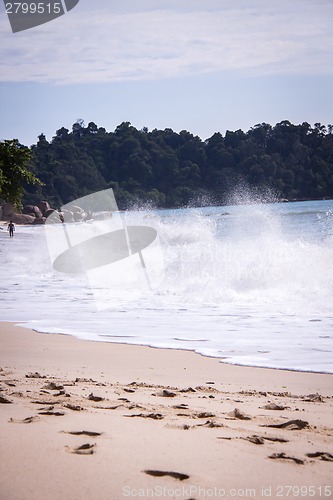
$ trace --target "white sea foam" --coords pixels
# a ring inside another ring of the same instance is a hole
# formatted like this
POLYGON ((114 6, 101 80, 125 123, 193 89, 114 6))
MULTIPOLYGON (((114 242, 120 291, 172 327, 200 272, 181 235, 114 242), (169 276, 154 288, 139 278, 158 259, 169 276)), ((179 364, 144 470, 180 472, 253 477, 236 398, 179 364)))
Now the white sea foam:
POLYGON ((332 357, 333 349, 333 201, 273 204, 255 204, 197 209, 133 212, 126 216, 126 223, 149 225, 157 229, 164 257, 165 279, 157 289, 152 291, 116 290, 105 291, 105 299, 110 307, 103 311, 96 311, 93 293, 85 276, 59 273, 53 270, 47 251, 44 227, 17 228, 15 237, 10 240, 4 231, 0 231, 1 284, 1 320, 25 321, 28 326, 49 333, 65 333, 87 339, 196 350, 201 354, 218 357, 229 363, 326 372, 333 373, 332 357))

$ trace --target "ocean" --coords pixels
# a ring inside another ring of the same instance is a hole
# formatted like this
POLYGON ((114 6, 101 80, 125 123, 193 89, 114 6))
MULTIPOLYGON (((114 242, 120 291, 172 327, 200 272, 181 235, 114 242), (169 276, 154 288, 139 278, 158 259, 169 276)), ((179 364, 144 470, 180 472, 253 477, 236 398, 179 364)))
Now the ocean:
POLYGON ((93 341, 146 345, 154 347, 191 350, 204 355, 219 358, 222 362, 243 365, 329 373, 333 373, 333 200, 322 201, 274 203, 248 202, 238 205, 170 210, 134 210, 122 215, 127 225, 146 225, 156 230, 163 259, 164 277, 156 287, 137 290, 133 288, 105 291, 106 303, 102 309, 96 306, 96 298, 85 273, 60 272, 54 269, 49 253, 45 226, 17 227, 14 238, 10 239, 6 230, 0 231, 0 287, 1 321, 23 322, 25 326, 49 334, 62 333, 93 341))

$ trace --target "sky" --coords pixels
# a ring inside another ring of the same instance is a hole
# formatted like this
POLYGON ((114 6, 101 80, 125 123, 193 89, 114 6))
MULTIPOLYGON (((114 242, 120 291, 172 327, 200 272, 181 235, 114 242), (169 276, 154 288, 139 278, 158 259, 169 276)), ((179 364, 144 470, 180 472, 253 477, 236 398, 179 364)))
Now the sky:
POLYGON ((13 34, 2 1, 0 7, 0 140, 17 138, 24 145, 35 144, 42 132, 50 141, 60 127, 70 128, 80 118, 87 124, 91 121, 111 132, 122 122, 129 122, 137 128, 187 130, 205 140, 215 133, 241 129, 246 131, 258 123, 275 124, 285 119, 297 124, 303 122, 333 124, 333 0, 80 0, 77 6, 59 18, 43 25, 13 34))

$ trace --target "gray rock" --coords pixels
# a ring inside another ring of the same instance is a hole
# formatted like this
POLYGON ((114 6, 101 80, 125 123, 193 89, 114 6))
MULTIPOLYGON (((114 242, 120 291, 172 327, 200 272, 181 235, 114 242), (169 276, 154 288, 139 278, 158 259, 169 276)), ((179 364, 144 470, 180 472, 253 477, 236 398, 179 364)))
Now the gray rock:
POLYGON ((33 224, 45 224, 46 218, 47 217, 38 217, 38 218, 36 217, 33 222, 33 224))
POLYGON ((38 218, 41 218, 43 215, 40 209, 35 205, 25 205, 21 213, 29 215, 31 214, 38 218))
POLYGON ((47 218, 48 217, 55 212, 55 210, 51 208, 50 208, 46 210, 45 210, 43 214, 45 218, 46 217, 47 218))
POLYGON ((66 222, 74 222, 74 220, 73 213, 70 211, 65 209, 60 213, 63 215, 65 223, 66 222))
POLYGON ((7 202, 2 205, 2 215, 4 219, 4 220, 8 220, 7 217, 8 217, 15 213, 15 209, 13 205, 12 204, 7 202))
POLYGON ((33 224, 36 219, 37 218, 30 215, 13 213, 7 220, 12 220, 14 224, 33 224))
POLYGON ((48 202, 44 200, 40 202, 39 201, 38 205, 37 205, 41 212, 42 212, 43 216, 45 216, 45 212, 46 210, 50 210, 51 207, 50 206, 48 202))

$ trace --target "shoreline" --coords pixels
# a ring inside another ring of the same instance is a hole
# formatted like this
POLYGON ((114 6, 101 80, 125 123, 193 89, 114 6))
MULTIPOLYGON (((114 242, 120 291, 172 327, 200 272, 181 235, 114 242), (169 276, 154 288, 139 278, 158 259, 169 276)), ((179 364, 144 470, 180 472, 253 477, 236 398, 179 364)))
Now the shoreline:
POLYGON ((65 334, 44 334, 9 323, 0 323, 0 437, 0 491, 6 500, 120 499, 128 497, 200 499, 208 496, 213 491, 232 496, 231 491, 238 491, 238 497, 245 496, 244 491, 251 489, 251 498, 287 497, 287 485, 302 489, 310 496, 318 498, 326 490, 326 497, 333 495, 332 479, 333 443, 332 413, 333 409, 333 375, 231 365, 190 351, 82 340, 65 334))
POLYGON ((39 330, 32 327, 28 326, 28 322, 20 321, 11 321, 10 323, 43 335, 55 335, 68 336, 86 342, 93 342, 105 344, 119 345, 148 348, 149 349, 158 349, 174 351, 182 351, 192 353, 195 355, 217 360, 221 363, 229 366, 233 366, 241 368, 249 368, 273 370, 302 373, 316 374, 329 375, 333 376, 333 372, 320 371, 316 371, 308 369, 288 368, 284 368, 271 366, 257 365, 233 363, 229 363, 222 357, 201 353, 193 349, 181 347, 178 348, 174 347, 164 347, 138 343, 127 343, 123 341, 110 341, 90 339, 81 339, 73 334, 71 333, 51 332, 39 330))
MULTIPOLYGON (((103 340, 83 339, 67 333, 39 331, 26 325, 23 321, 10 322, 6 321, 0 321, 0 338, 3 333, 3 329, 9 327, 10 331, 20 332, 22 330, 26 332, 32 340, 34 336, 34 343, 39 343, 38 340, 45 338, 46 345, 48 343, 46 339, 56 338, 63 339, 65 343, 70 343, 72 350, 75 344, 81 347, 85 350, 89 345, 95 345, 98 352, 98 345, 110 351, 120 349, 131 352, 132 351, 138 350, 141 355, 148 356, 153 358, 154 355, 149 356, 150 351, 158 353, 162 359, 164 351, 168 357, 178 356, 182 358, 182 353, 191 358, 191 364, 195 363, 197 358, 202 359, 207 366, 211 363, 223 366, 228 371, 236 371, 239 378, 241 372, 246 371, 249 373, 253 371, 260 375, 261 372, 276 372, 284 379, 293 374, 298 374, 297 376, 327 377, 329 382, 331 376, 331 387, 333 392, 333 374, 328 372, 319 372, 294 369, 259 366, 234 364, 226 362, 219 357, 211 356, 197 352, 193 350, 184 348, 162 347, 139 344, 132 344, 124 342, 110 342, 103 340)), ((244 380, 249 380, 247 374, 244 380)))

